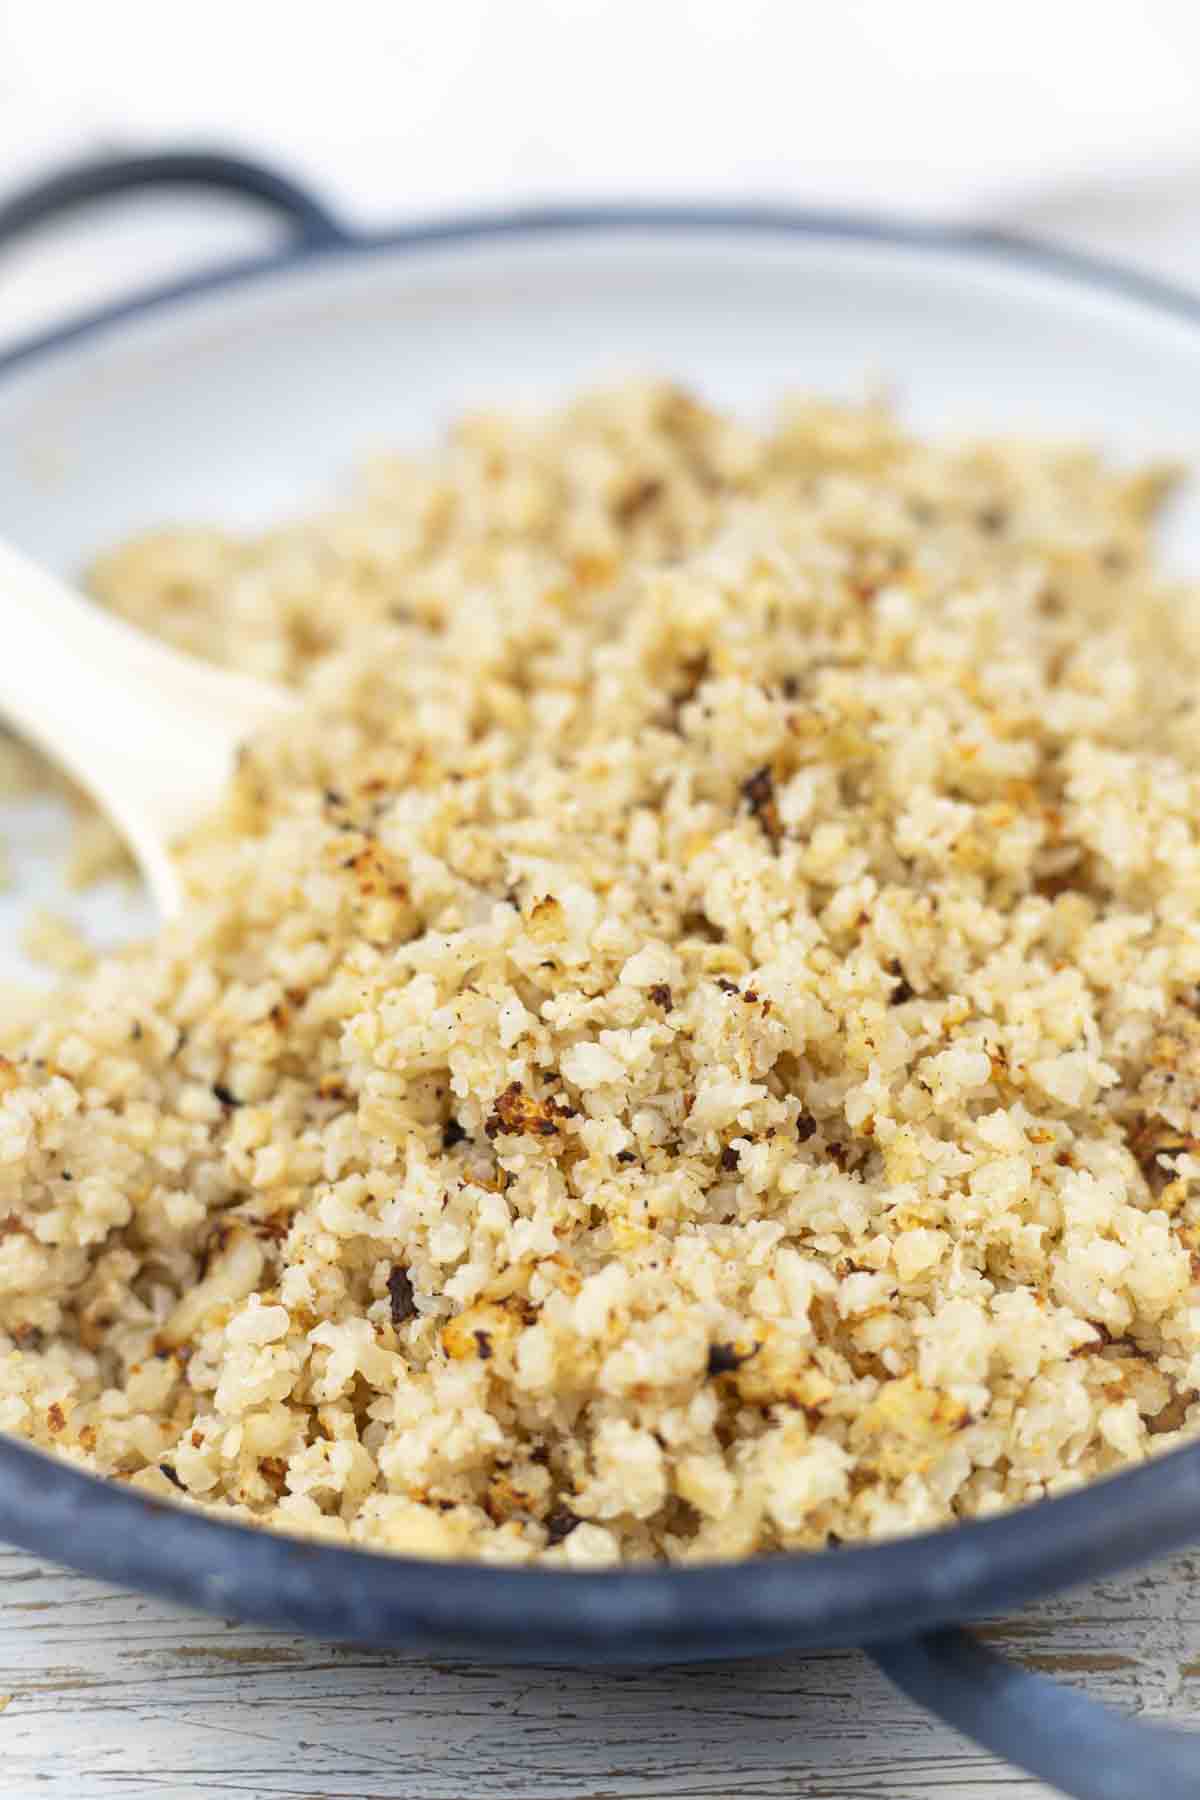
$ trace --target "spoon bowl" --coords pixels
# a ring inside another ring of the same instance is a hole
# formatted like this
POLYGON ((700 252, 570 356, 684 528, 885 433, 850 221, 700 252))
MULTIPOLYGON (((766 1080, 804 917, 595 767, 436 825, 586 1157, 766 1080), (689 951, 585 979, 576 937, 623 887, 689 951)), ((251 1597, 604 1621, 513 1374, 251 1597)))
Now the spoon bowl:
POLYGON ((172 844, 216 805, 231 775, 239 747, 262 727, 292 710, 296 700, 285 690, 241 674, 227 672, 164 644, 97 606, 13 547, 0 541, 0 589, 7 597, 7 635, 0 663, 0 715, 63 767, 114 821, 128 844, 163 918, 175 916, 183 902, 183 888, 171 852, 172 844))

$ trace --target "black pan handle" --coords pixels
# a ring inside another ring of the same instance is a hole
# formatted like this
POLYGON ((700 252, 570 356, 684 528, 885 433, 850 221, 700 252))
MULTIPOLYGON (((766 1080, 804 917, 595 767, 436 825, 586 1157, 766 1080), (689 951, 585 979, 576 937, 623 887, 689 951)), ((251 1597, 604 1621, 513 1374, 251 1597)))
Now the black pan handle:
POLYGON ((153 188, 190 187, 223 191, 258 202, 285 219, 301 246, 314 249, 335 247, 347 243, 351 234, 315 195, 270 166, 215 152, 177 151, 86 161, 66 167, 0 202, 0 246, 35 227, 98 200, 153 188))
POLYGON ((964 1630, 946 1629, 868 1648, 868 1654, 904 1693, 989 1749, 1076 1800, 1197 1800, 1200 1795, 1200 1734, 1124 1718, 1078 1692, 1004 1661, 964 1630))

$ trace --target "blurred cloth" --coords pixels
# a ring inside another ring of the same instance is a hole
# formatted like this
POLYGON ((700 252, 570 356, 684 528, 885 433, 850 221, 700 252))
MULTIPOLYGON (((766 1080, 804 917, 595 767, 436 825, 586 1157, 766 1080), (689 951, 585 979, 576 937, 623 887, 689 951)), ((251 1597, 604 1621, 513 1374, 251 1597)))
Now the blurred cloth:
MULTIPOLYGON (((77 156, 205 143, 268 157, 314 184, 352 221, 376 227, 454 209, 608 197, 763 199, 1001 225, 1101 251, 1200 287, 1200 10, 1195 0, 1011 0, 1002 8, 942 0, 441 0, 345 0, 334 6, 217 0, 187 10, 152 0, 114 0, 86 9, 73 0, 0 0, 0 193, 77 156)), ((175 200, 147 207, 115 232, 77 220, 44 244, 7 255, 0 284, 0 341, 49 321, 49 316, 261 240, 262 223, 175 200)))

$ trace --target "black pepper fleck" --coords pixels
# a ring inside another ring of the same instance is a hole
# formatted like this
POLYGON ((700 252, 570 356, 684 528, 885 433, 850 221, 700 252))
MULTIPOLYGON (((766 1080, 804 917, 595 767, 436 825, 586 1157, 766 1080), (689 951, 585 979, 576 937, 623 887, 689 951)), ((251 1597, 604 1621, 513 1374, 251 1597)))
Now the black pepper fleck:
POLYGON ((750 776, 742 785, 741 791, 751 813, 758 821, 768 839, 777 846, 782 834, 782 825, 776 801, 774 778, 770 765, 765 765, 750 776))
POLYGON ((554 1545, 566 1538, 582 1522, 566 1504, 560 1504, 549 1513, 544 1522, 549 1545, 554 1545))
POLYGON ((742 1353, 733 1344, 717 1342, 710 1345, 707 1357, 707 1372, 710 1377, 714 1377, 735 1372, 755 1354, 754 1349, 742 1353))
POLYGON ((801 1112, 798 1117, 796 1123, 796 1135, 800 1142, 807 1142, 814 1135, 817 1129, 817 1124, 812 1115, 806 1112, 801 1112))
POLYGON ((398 1326, 416 1315, 416 1310, 413 1287, 407 1270, 400 1266, 394 1266, 387 1279, 387 1286, 390 1302, 390 1315, 393 1326, 398 1326))

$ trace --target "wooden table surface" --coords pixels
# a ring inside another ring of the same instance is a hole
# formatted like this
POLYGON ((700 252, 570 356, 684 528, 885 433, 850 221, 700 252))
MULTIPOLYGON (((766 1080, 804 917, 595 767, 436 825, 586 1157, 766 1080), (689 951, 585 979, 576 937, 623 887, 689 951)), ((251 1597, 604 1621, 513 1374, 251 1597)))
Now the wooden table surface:
MULTIPOLYGON (((0 1795, 13 1800, 294 1800, 766 1800, 1033 1800, 1049 1790, 967 1744, 917 1711, 857 1653, 843 1652, 746 1664, 608 1674, 408 1660, 341 1648, 188 1613, 54 1568, 14 1551, 0 1551, 0 1795)), ((986 1629, 994 1642, 1022 1660, 1128 1710, 1200 1724, 1200 1558, 1199 1554, 1073 1594, 986 1629)))

